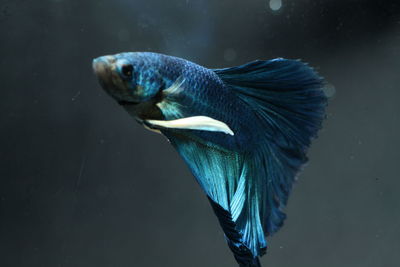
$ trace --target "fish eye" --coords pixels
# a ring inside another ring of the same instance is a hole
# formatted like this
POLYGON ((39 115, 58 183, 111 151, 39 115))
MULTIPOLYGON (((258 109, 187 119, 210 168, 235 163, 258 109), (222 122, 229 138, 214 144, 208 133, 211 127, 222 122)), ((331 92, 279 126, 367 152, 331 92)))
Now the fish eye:
POLYGON ((130 64, 124 64, 123 66, 122 64, 121 71, 122 73, 125 77, 130 78, 132 77, 133 70, 133 66, 130 64))

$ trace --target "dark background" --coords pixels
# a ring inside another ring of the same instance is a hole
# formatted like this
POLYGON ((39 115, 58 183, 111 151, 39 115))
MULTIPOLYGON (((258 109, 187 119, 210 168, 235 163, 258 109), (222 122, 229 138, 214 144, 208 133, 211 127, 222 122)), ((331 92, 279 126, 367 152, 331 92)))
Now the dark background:
POLYGON ((309 154, 310 160, 294 189, 287 208, 288 219, 281 231, 271 238, 268 254, 262 258, 263 265, 274 267, 397 267, 400 259, 400 181, 399 177, 400 97, 400 1, 338 1, 286 0, 278 11, 272 11, 267 0, 230 1, 168 0, 40 0, 0 0, 0 71, 1 75, 0 120, 0 267, 173 266, 236 266, 213 212, 187 167, 164 138, 141 128, 131 117, 101 90, 92 72, 91 61, 94 57, 125 51, 154 51, 181 57, 209 67, 223 67, 241 64, 251 60, 279 57, 300 58, 318 69, 331 85, 328 92, 332 97, 324 127, 309 154))

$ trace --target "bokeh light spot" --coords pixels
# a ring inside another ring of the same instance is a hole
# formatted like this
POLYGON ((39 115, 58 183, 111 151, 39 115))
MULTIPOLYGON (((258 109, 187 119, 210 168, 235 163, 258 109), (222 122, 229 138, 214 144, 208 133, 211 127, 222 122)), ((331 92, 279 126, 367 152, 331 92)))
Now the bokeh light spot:
POLYGON ((282 5, 282 0, 270 0, 269 3, 269 7, 272 9, 270 10, 277 11, 280 9, 281 9, 282 5))
POLYGON ((334 86, 331 84, 326 84, 323 89, 324 94, 325 92, 326 97, 330 98, 334 96, 336 94, 336 90, 334 86))

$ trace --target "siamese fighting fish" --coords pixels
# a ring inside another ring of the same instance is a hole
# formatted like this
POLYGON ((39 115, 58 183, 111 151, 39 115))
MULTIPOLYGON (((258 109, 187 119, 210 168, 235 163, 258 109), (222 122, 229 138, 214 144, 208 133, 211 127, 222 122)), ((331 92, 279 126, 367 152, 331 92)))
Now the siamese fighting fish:
POLYGON ((284 212, 292 186, 299 172, 307 160, 306 153, 312 140, 317 134, 325 117, 327 98, 323 90, 325 82, 313 69, 301 61, 279 58, 268 60, 257 60, 238 66, 216 69, 210 69, 180 58, 149 52, 130 52, 99 57, 93 60, 93 69, 103 89, 127 111, 135 120, 146 128, 164 135, 184 160, 207 197, 225 235, 226 240, 239 266, 260 266, 259 257, 265 254, 268 245, 267 238, 277 232, 283 224, 286 216, 284 212))

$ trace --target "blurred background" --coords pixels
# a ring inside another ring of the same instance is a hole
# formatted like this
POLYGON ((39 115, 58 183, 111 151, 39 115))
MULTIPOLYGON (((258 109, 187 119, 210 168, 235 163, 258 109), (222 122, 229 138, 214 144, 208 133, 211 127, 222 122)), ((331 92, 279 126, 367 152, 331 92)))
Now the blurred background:
POLYGON ((239 65, 252 60, 280 57, 302 59, 318 70, 330 83, 326 93, 331 96, 327 119, 309 154, 310 160, 294 189, 286 209, 288 216, 284 227, 270 239, 268 254, 262 258, 263 266, 284 267, 397 267, 400 259, 400 179, 399 175, 400 141, 400 2, 393 0, 381 1, 359 0, 336 1, 330 0, 230 0, 93 0, 79 1, 57 0, 0 0, 0 72, 1 76, 0 127, 0 266, 22 267, 193 266, 236 266, 212 209, 184 163, 163 137, 143 129, 101 89, 92 72, 91 62, 94 57, 125 51, 153 51, 185 58, 211 68, 239 65))

